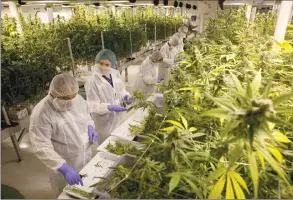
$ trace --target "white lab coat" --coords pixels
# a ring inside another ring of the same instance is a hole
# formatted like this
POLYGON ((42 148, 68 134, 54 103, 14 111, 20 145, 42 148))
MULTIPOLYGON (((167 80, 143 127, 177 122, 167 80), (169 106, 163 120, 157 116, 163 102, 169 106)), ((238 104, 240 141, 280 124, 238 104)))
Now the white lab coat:
POLYGON ((92 154, 90 146, 91 146, 88 134, 88 126, 91 125, 94 127, 94 123, 91 118, 89 109, 85 100, 78 94, 73 101, 72 109, 61 112, 56 110, 52 103, 53 99, 50 95, 48 95, 36 105, 30 119, 30 126, 29 128, 30 138, 35 155, 43 162, 48 169, 51 184, 54 194, 58 197, 66 185, 66 182, 63 176, 58 170, 65 162, 74 169, 79 172, 91 159, 92 154))
POLYGON ((134 86, 135 90, 139 90, 143 92, 143 93, 147 95, 151 94, 155 92, 156 88, 155 84, 157 83, 158 77, 157 70, 155 65, 151 60, 149 55, 143 62, 140 67, 138 73, 136 77, 136 81, 134 86))
MULTIPOLYGON (((172 60, 174 63, 174 59, 178 58, 177 57, 177 50, 176 46, 175 48, 170 47, 170 46, 167 41, 162 47, 160 50, 161 52, 165 54, 167 59, 172 60)), ((158 72, 158 76, 162 78, 166 79, 168 75, 169 68, 171 68, 172 64, 168 64, 163 62, 164 63, 160 63, 160 64, 158 72)))
POLYGON ((114 88, 109 84, 105 78, 103 78, 101 72, 96 64, 94 73, 86 83, 85 87, 87 99, 93 119, 95 123, 95 127, 99 134, 99 142, 100 144, 109 137, 112 132, 123 122, 125 112, 112 112, 107 109, 108 105, 118 105, 123 106, 123 99, 125 95, 130 95, 125 89, 125 85, 120 75, 119 71, 113 69, 109 69, 112 77, 114 88))

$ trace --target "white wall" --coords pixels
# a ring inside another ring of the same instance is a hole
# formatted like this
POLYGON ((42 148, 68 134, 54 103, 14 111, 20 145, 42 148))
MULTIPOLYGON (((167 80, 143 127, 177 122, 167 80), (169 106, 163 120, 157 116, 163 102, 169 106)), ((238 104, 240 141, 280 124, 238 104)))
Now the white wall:
POLYGON ((8 16, 12 16, 11 15, 9 7, 4 7, 2 4, 1 7, 1 18, 4 17, 5 14, 8 14, 8 16))
POLYGON ((58 8, 58 10, 53 8, 53 14, 55 19, 57 16, 58 15, 62 17, 65 17, 65 19, 70 19, 72 15, 72 7, 63 7, 59 10, 58 8))

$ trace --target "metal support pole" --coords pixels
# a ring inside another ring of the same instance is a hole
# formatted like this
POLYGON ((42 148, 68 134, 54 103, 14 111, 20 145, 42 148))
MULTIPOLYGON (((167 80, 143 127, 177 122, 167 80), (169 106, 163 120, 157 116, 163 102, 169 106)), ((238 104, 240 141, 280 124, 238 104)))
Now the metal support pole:
POLYGON ((125 81, 128 82, 128 65, 125 69, 125 81))
POLYGON ((12 142, 17 155, 18 161, 19 162, 23 161, 22 160, 20 153, 20 150, 19 145, 17 141, 17 139, 15 135, 15 133, 10 133, 10 137, 12 142))
POLYGON ((198 32, 202 33, 204 30, 204 13, 203 13, 201 14, 200 15, 200 31, 198 32))
POLYGON ((278 17, 275 29, 274 36, 275 40, 280 43, 284 43, 283 42, 285 35, 287 27, 287 23, 289 22, 289 17, 290 19, 293 3, 293 1, 285 1, 283 0, 281 3, 280 9, 279 10, 278 17))
POLYGON ((167 38, 166 27, 166 17, 167 11, 165 7, 165 22, 164 26, 165 30, 165 40, 167 38))
POLYGON ((132 27, 134 15, 134 9, 132 6, 132 15, 130 29, 130 44, 131 58, 133 57, 132 55, 133 53, 133 51, 132 44, 133 46, 132 41, 132 27))
POLYGON ((74 67, 75 69, 75 64, 72 51, 70 38, 67 38, 68 44, 68 46, 69 50, 72 63, 72 69, 73 75, 75 78, 75 74, 74 67))
POLYGON ((11 125, 8 115, 4 106, 2 106, 2 113, 4 117, 5 122, 7 125, 11 125))
POLYGON ((130 46, 131 58, 134 57, 132 55, 133 51, 132 46, 132 32, 130 28, 130 46))
POLYGON ((251 13, 250 18, 250 22, 254 22, 255 20, 256 13, 257 7, 253 7, 251 13))
POLYGON ((252 7, 253 1, 252 0, 248 0, 247 4, 246 17, 249 22, 250 18, 252 7))
POLYGON ((53 14, 53 10, 51 6, 49 7, 47 7, 48 23, 49 22, 51 22, 54 18, 53 14))
POLYGON ((102 30, 101 34, 102 48, 103 50, 105 48, 104 43, 103 31, 102 30))
POLYGON ((156 21, 155 24, 155 34, 154 32, 155 36, 155 45, 157 43, 157 39, 156 26, 156 21))

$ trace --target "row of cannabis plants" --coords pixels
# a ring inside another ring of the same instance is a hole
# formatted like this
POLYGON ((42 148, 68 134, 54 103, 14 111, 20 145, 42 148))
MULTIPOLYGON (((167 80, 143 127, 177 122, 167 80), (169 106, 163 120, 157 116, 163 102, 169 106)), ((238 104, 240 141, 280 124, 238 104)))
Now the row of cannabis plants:
POLYGON ((142 107, 149 110, 149 115, 140 126, 130 126, 130 130, 135 134, 140 134, 147 137, 142 143, 146 144, 146 148, 137 154, 136 165, 130 168, 122 165, 117 167, 114 174, 107 180, 95 185, 103 188, 110 193, 112 198, 132 199, 139 198, 161 199, 210 198, 237 199, 254 198, 269 199, 286 198, 293 199, 293 144, 293 53, 292 46, 287 42, 281 45, 275 43, 272 36, 275 20, 275 15, 271 13, 257 15, 254 23, 247 22, 245 15, 246 7, 225 13, 218 13, 217 17, 209 21, 206 32, 199 38, 188 44, 185 54, 186 59, 173 68, 169 85, 160 87, 164 93, 166 108, 159 112, 152 103, 144 101, 144 97, 139 93, 135 93, 137 104, 133 107, 142 107))
POLYGON ((70 69, 71 62, 67 38, 70 38, 74 58, 77 64, 92 64, 96 55, 102 48, 101 32, 103 32, 105 48, 113 50, 119 59, 131 56, 131 52, 138 52, 141 48, 147 44, 147 40, 154 41, 154 26, 157 26, 156 39, 161 40, 172 35, 182 22, 182 17, 161 16, 157 16, 155 11, 151 8, 139 9, 134 16, 131 9, 127 9, 116 15, 107 10, 96 12, 96 9, 85 7, 87 6, 78 5, 73 9, 72 18, 69 21, 59 16, 48 24, 44 24, 39 18, 30 16, 26 18, 20 15, 20 19, 22 30, 21 36, 17 31, 16 26, 16 20, 5 15, 2 21, 2 39, 1 44, 2 57, 1 61, 2 71, 1 75, 2 81, 1 87, 2 95, 2 101, 9 105, 14 105, 34 98, 38 95, 42 96, 54 75, 58 73, 59 68, 61 71, 70 69))

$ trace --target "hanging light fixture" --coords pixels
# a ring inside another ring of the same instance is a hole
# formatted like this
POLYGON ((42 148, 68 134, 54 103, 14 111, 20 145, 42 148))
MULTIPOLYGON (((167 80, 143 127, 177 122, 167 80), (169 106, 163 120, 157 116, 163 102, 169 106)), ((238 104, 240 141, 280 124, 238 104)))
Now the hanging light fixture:
POLYGON ((225 1, 226 0, 218 0, 218 3, 222 11, 224 9, 224 5, 223 5, 225 1))
POLYGON ((192 5, 191 7, 191 4, 186 4, 186 7, 188 10, 191 9, 192 5))
POLYGON ((168 0, 164 0, 163 2, 164 6, 168 6, 168 0))
POLYGON ((130 3, 135 3, 137 1, 135 0, 129 0, 130 3))
POLYGON ((178 6, 178 1, 175 1, 174 3, 174 7, 177 8, 178 6))
POLYGON ((197 10, 197 6, 195 5, 193 5, 193 9, 196 10, 197 10))
POLYGON ((181 1, 179 4, 180 9, 181 8, 183 7, 183 3, 181 1))
POLYGON ((159 4, 159 0, 155 0, 153 1, 155 6, 158 6, 159 4))
POLYGON ((21 0, 18 0, 18 4, 21 5, 26 5, 26 2, 22 2, 21 0))

